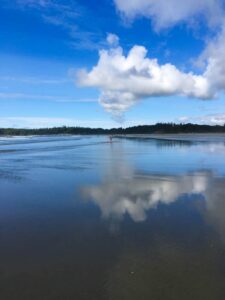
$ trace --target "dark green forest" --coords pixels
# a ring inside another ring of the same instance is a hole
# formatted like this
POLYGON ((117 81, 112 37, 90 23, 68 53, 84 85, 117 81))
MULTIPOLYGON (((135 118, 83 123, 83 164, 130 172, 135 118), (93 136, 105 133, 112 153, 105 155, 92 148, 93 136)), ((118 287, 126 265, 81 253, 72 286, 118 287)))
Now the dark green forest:
POLYGON ((50 128, 30 129, 6 128, 0 128, 0 136, 25 135, 47 135, 68 134, 87 135, 122 134, 145 134, 174 133, 172 134, 179 133, 225 133, 225 123, 223 126, 217 125, 210 125, 186 124, 164 123, 158 123, 154 125, 146 125, 136 126, 125 128, 115 128, 109 129, 81 127, 65 127, 67 126, 50 128))

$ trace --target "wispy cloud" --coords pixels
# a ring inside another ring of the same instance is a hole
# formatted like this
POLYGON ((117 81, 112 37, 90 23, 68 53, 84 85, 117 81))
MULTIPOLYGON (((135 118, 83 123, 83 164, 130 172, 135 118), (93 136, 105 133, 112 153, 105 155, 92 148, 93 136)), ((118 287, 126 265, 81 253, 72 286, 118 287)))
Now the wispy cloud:
POLYGON ((41 18, 44 22, 63 29, 68 33, 69 40, 68 38, 67 44, 74 48, 85 49, 97 49, 101 46, 104 41, 104 34, 100 31, 92 30, 92 28, 88 29, 87 23, 88 15, 89 13, 85 7, 76 1, 70 1, 66 3, 62 1, 48 0, 16 0, 16 4, 19 9, 36 11, 41 18), (85 26, 81 25, 85 22, 85 26))
POLYGON ((225 113, 218 113, 216 114, 211 114, 196 116, 182 116, 178 118, 178 121, 184 123, 194 123, 201 124, 218 125, 224 125, 225 123, 225 113))
POLYGON ((95 102, 98 100, 94 98, 90 98, 76 99, 75 97, 63 96, 48 95, 44 95, 40 94, 41 95, 36 94, 18 93, 4 93, 0 92, 0 99, 6 100, 10 100, 10 99, 14 100, 18 99, 31 100, 45 100, 57 102, 67 102, 82 103, 95 102))
POLYGON ((0 118, 0 127, 7 128, 7 127, 20 128, 41 128, 58 126, 62 126, 66 125, 71 126, 76 126, 76 120, 65 118, 54 118, 34 117, 4 117, 0 118))
POLYGON ((75 126, 92 127, 92 128, 96 127, 109 128, 113 127, 113 122, 109 121, 99 120, 83 120, 72 118, 59 118, 37 117, 26 117, 20 116, 22 117, 0 117, 0 128, 45 128, 50 127, 71 126, 75 126))
POLYGON ((41 84, 52 85, 56 84, 57 85, 67 83, 73 81, 67 78, 52 79, 31 77, 23 77, 5 76, 0 76, 0 81, 18 82, 32 84, 41 84))

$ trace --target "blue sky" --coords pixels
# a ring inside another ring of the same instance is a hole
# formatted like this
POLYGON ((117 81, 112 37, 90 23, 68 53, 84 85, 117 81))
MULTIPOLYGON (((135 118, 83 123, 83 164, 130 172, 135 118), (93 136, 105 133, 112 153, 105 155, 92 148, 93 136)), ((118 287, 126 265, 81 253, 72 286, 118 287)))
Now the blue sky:
POLYGON ((71 126, 111 127, 126 126, 159 122, 187 122, 221 124, 225 123, 225 60, 222 55, 225 50, 224 9, 222 0, 189 0, 182 4, 177 0, 133 0, 129 2, 124 0, 85 0, 81 1, 63 0, 2 0, 0 11, 0 127, 46 127, 66 125, 71 126))

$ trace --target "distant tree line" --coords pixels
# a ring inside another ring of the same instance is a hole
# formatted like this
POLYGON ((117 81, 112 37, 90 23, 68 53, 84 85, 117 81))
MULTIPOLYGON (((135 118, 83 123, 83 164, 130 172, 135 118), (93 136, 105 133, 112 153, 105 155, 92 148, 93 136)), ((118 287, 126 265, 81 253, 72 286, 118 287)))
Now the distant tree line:
POLYGON ((206 125, 192 124, 190 123, 186 124, 164 123, 158 123, 154 125, 144 125, 136 126, 125 128, 120 127, 120 128, 105 129, 101 128, 75 127, 65 127, 67 126, 49 128, 29 129, 7 128, 0 128, 0 136, 11 136, 15 135, 19 136, 30 135, 52 135, 63 134, 86 135, 93 135, 116 134, 152 134, 169 133, 173 134, 178 133, 225 133, 225 125, 206 125))

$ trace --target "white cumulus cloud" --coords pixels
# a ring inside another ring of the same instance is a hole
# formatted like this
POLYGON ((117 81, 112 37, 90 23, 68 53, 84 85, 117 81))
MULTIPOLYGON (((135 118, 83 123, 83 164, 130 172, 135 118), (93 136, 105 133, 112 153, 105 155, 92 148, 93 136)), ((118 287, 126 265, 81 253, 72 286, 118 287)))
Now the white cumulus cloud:
POLYGON ((217 32, 207 43, 199 59, 203 66, 201 73, 187 72, 180 71, 173 63, 160 64, 158 60, 149 53, 146 48, 140 45, 133 45, 127 55, 119 44, 119 38, 114 34, 110 33, 107 38, 108 48, 99 51, 99 59, 95 66, 90 70, 80 70, 77 75, 77 81, 81 86, 94 87, 100 90, 99 102, 106 110, 116 116, 120 116, 133 105, 146 98, 162 96, 169 96, 178 95, 200 99, 214 99, 220 95, 220 93, 225 91, 225 24, 224 19, 225 15, 222 0, 189 0, 185 1, 175 0, 132 0, 128 1, 124 0, 114 0, 116 7, 119 12, 132 19, 142 16, 150 19, 153 23, 155 29, 160 30, 164 28, 172 27, 181 22, 188 23, 200 20, 202 16, 207 22, 210 34, 217 32))
POLYGON ((157 30, 169 27, 181 22, 191 22, 196 17, 200 16, 204 17, 210 27, 217 24, 222 21, 221 20, 223 16, 222 1, 220 0, 184 0, 186 1, 178 0, 129 0, 131 1, 124 0, 114 0, 117 9, 121 14, 130 19, 134 19, 136 17, 145 17, 151 19, 155 28, 157 30))
POLYGON ((209 42, 206 48, 203 52, 200 58, 201 59, 205 60, 206 64, 206 70, 204 75, 208 80, 210 83, 213 93, 216 93, 221 90, 224 91, 225 89, 225 35, 225 23, 216 37, 209 42))
POLYGON ((196 75, 191 72, 187 73, 181 71, 174 65, 169 63, 160 65, 157 58, 147 58, 147 49, 142 46, 134 45, 126 56, 123 52, 123 49, 119 46, 99 51, 99 61, 89 72, 86 70, 80 70, 77 75, 78 82, 82 86, 97 87, 102 91, 99 100, 101 105, 109 112, 115 115, 119 115, 124 112, 138 101, 144 98, 158 96, 181 95, 203 99, 213 98, 215 94, 207 77, 210 73, 207 68, 206 74, 200 75, 196 75))

